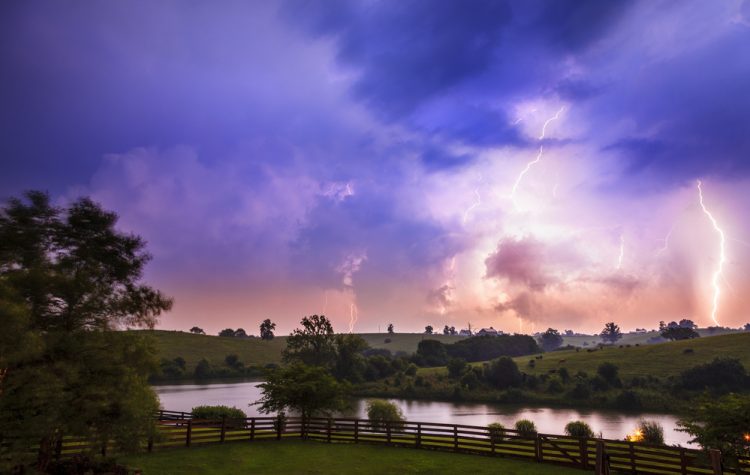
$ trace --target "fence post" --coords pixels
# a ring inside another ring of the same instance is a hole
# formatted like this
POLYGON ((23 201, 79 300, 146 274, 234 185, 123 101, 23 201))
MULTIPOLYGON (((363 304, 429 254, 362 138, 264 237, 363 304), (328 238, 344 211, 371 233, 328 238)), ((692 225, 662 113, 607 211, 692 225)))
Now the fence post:
POLYGON ((497 434, 493 432, 495 430, 493 429, 488 428, 488 435, 490 440, 491 448, 491 453, 494 455, 496 452, 496 442, 497 434))
POLYGON ((713 468, 714 475, 723 475, 722 459, 722 455, 720 450, 714 449, 709 449, 709 453, 711 464, 712 470, 713 468))
POLYGON ((224 414, 222 417, 221 425, 220 442, 223 443, 225 442, 226 426, 226 417, 224 414))
POLYGON ((537 433, 535 439, 535 458, 537 462, 542 462, 543 460, 542 438, 540 434, 537 433))
POLYGON ((354 431, 354 439, 355 443, 358 443, 359 429, 359 420, 357 419, 355 420, 354 431))
POLYGON ((151 453, 153 450, 154 438, 152 434, 148 439, 147 448, 148 453, 151 453))
POLYGON ((331 443, 332 422, 332 418, 328 418, 327 423, 327 442, 330 443, 331 443))
POLYGON ((256 422, 255 418, 252 418, 251 421, 251 426, 250 439, 251 441, 254 440, 255 436, 255 428, 256 422))
POLYGON ((604 443, 600 440, 596 440, 596 448, 595 471, 595 475, 604 475, 605 473, 604 443))
POLYGON ((688 474, 687 467, 687 460, 686 451, 683 447, 680 450, 680 459, 681 471, 681 475, 686 475, 688 474))
POLYGON ((387 437, 387 444, 389 444, 390 446, 391 440, 391 426, 390 421, 387 421, 386 423, 387 437))
POLYGON ((457 425, 454 425, 454 447, 454 451, 458 451, 458 432, 457 425))
POLYGON ((581 460, 581 466, 584 470, 588 468, 588 438, 580 438, 579 441, 579 453, 581 460))
POLYGON ((163 412, 165 411, 161 410, 159 412, 159 420, 163 420, 164 416, 163 415, 163 412))
POLYGON ((421 448, 421 423, 417 423, 417 431, 416 446, 417 448, 421 448))
POLYGON ((61 457, 62 448, 63 444, 63 437, 62 433, 60 433, 55 443, 54 453, 54 457, 56 461, 59 461, 61 457))
POLYGON ((629 452, 631 471, 634 474, 638 473, 637 472, 636 465, 635 450, 635 446, 634 442, 630 442, 629 445, 629 452))
POLYGON ((188 420, 187 424, 186 437, 186 447, 190 447, 191 443, 192 424, 192 420, 188 420))
POLYGON ((277 434, 277 440, 281 440, 282 430, 282 425, 281 412, 277 417, 276 430, 277 434))

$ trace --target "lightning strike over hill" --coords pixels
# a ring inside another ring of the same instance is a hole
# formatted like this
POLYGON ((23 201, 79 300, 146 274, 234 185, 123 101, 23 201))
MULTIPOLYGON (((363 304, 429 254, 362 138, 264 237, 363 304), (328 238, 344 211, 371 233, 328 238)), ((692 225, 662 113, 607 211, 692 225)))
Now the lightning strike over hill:
POLYGON ((714 229, 719 234, 719 261, 716 269, 712 277, 713 296, 712 305, 711 318, 716 325, 719 325, 717 317, 719 301, 721 293, 721 289, 719 285, 719 281, 722 276, 723 268, 726 262, 725 237, 724 231, 720 228, 717 221, 705 205, 702 190, 702 182, 698 179, 697 184, 700 205, 703 211, 709 219, 714 229))
MULTIPOLYGON (((515 181, 511 193, 511 199, 516 209, 518 208, 515 198, 517 190, 524 176, 528 173, 532 166, 540 162, 543 156, 544 149, 543 144, 540 144, 538 153, 535 159, 527 163, 523 170, 520 172, 515 181)), ((546 120, 543 125, 541 133, 538 138, 538 142, 544 140, 547 128, 550 123, 558 119, 560 115, 565 109, 563 105, 554 116, 546 120)))
POLYGON ((355 303, 351 303, 350 306, 350 314, 349 331, 350 335, 354 331, 354 327, 358 319, 358 309, 355 303))

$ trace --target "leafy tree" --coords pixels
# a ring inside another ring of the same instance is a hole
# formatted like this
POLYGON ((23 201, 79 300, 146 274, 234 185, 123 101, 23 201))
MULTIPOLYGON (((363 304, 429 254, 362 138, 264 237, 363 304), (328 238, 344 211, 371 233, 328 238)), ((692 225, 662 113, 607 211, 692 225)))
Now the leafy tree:
POLYGON ((712 362, 695 366, 682 372, 680 375, 681 386, 687 389, 700 390, 706 389, 718 392, 738 391, 746 388, 750 386, 750 382, 745 368, 738 359, 730 358, 715 358, 712 362))
POLYGON ((433 328, 431 325, 427 325, 425 328, 425 334, 432 335, 433 333, 433 328))
POLYGON ((618 325, 617 326, 614 322, 610 322, 605 324, 604 328, 600 334, 603 341, 608 343, 613 344, 617 341, 622 338, 622 333, 618 325))
POLYGON ((218 336, 223 337, 233 337, 235 336, 235 332, 234 330, 230 328, 226 328, 226 329, 220 331, 218 335, 218 336))
POLYGON ((450 327, 447 325, 445 325, 443 330, 443 334, 445 335, 449 335, 451 334, 450 327))
POLYGON ((276 324, 269 319, 265 319, 260 325, 260 335, 261 339, 266 340, 270 340, 274 338, 274 331, 276 328, 276 324))
POLYGON ((373 430, 381 430, 389 426, 397 429, 402 426, 405 419, 401 410, 397 405, 388 401, 375 399, 367 402, 366 410, 369 422, 373 430))
POLYGON ((232 336, 239 338, 245 338, 248 336, 244 329, 242 328, 238 328, 234 333, 234 335, 232 336))
POLYGON ((337 335, 335 339, 336 355, 336 359, 333 374, 339 379, 344 379, 351 382, 360 382, 363 378, 366 367, 366 362, 363 353, 369 346, 363 338, 357 335, 337 335))
POLYGON ((190 333, 196 334, 205 335, 205 331, 202 328, 195 326, 190 329, 190 333))
POLYGON ((277 369, 267 374, 266 382, 260 384, 262 395, 261 400, 254 402, 260 406, 259 410, 264 413, 284 412, 290 410, 299 413, 303 419, 319 414, 328 414, 333 411, 342 410, 347 406, 347 398, 349 391, 348 384, 339 382, 324 368, 316 366, 309 366, 295 362, 286 367, 277 369))
POLYGON ((720 449, 723 454, 735 457, 741 455, 747 456, 750 451, 750 441, 748 435, 748 427, 750 427, 750 395, 730 394, 718 399, 706 398, 686 416, 678 421, 679 430, 690 434, 693 438, 690 442, 699 444, 706 449, 711 448, 720 449))
POLYGON ((321 366, 332 366, 336 358, 335 337, 333 327, 328 319, 322 315, 312 315, 301 320, 302 329, 295 329, 287 339, 287 345, 282 354, 284 361, 289 362, 297 361, 308 365, 321 366))
POLYGON ((236 354, 230 354, 225 357, 225 364, 231 368, 236 369, 238 369, 244 367, 244 365, 236 354))
POLYGON ((515 362, 510 357, 504 356, 489 363, 485 370, 485 378, 489 383, 498 388, 503 389, 520 385, 522 381, 522 376, 515 362))
POLYGON ((65 435, 86 437, 95 445, 113 439, 122 451, 136 449, 154 429, 152 414, 158 407, 158 401, 146 378, 157 370, 155 352, 148 340, 130 333, 110 331, 124 326, 152 328, 161 312, 171 308, 172 300, 140 281, 149 258, 142 238, 116 230, 117 214, 104 210, 90 199, 82 198, 64 208, 52 206, 49 196, 40 192, 28 192, 23 199, 11 198, 0 211, 0 320, 4 324, 0 344, 0 472, 17 465, 31 463, 29 447, 38 446, 37 468, 42 471, 48 467, 55 444, 65 435))
POLYGON ((212 376, 212 369, 209 361, 204 358, 197 363, 194 372, 195 377, 200 379, 207 378, 212 376))
POLYGON ((743 328, 744 328, 744 331, 750 331, 750 323, 746 323, 743 328))
POLYGON ((467 366, 467 361, 461 358, 452 358, 447 362, 447 367, 450 377, 455 379, 460 378, 467 366))
POLYGON ((391 323, 389 323, 387 327, 387 331, 389 334, 393 334, 394 332, 394 325, 391 323))
POLYGON ((533 337, 526 335, 507 335, 491 336, 487 335, 468 338, 444 346, 449 356, 462 358, 470 362, 483 361, 487 361, 502 356, 521 356, 539 352, 540 349, 536 341, 533 337))
POLYGON ((604 362, 598 366, 597 370, 597 374, 603 378, 607 383, 612 384, 616 383, 618 379, 618 374, 619 368, 615 364, 608 362, 604 362))
POLYGON ((565 433, 571 437, 590 438, 594 438, 595 436, 594 432, 588 424, 582 421, 573 421, 568 423, 565 427, 565 433))
POLYGON ((700 337, 699 333, 698 333, 692 328, 675 326, 677 327, 665 327, 660 333, 663 338, 670 340, 684 340, 696 338, 700 337))
POLYGON ((540 343, 542 347, 545 351, 551 351, 556 349, 560 347, 563 342, 563 338, 560 334, 558 330, 552 328, 548 328, 539 338, 540 343))
POLYGON ((659 422, 651 420, 641 420, 638 424, 638 428, 635 437, 635 441, 651 445, 664 445, 664 431, 662 426, 659 422))
POLYGON ((419 342, 416 355, 424 366, 442 366, 446 364, 447 358, 447 353, 444 345, 440 342, 436 340, 423 340, 419 342))
POLYGON ((688 319, 681 319, 678 324, 680 328, 684 328, 695 329, 698 327, 697 326, 692 320, 688 319))
POLYGON ((455 327, 456 326, 451 326, 450 329, 450 335, 457 335, 458 333, 455 327))

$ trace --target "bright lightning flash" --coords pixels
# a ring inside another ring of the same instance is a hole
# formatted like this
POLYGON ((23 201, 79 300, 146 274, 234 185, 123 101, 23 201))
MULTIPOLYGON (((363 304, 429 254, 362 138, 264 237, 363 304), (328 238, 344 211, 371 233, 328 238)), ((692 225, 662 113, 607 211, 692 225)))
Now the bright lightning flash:
POLYGON ((350 312, 349 333, 353 333, 354 327, 358 319, 358 309, 355 303, 351 303, 350 306, 350 312))
MULTIPOLYGON (((540 144, 538 153, 535 159, 527 163, 524 169, 521 171, 516 179, 511 192, 511 198, 517 210, 518 207, 515 198, 517 190, 524 176, 528 173, 532 166, 540 162, 543 156, 543 150, 544 152, 543 144, 540 144)), ((563 105, 554 116, 550 118, 543 124, 542 131, 537 140, 542 141, 546 135, 546 128, 551 122, 557 120, 562 112, 566 109, 563 105)))
POLYGON ((714 229, 719 234, 719 263, 712 277, 713 297, 711 317, 715 324, 719 325, 717 318, 719 300, 721 292, 719 281, 722 276, 723 268, 726 262, 725 241, 725 236, 723 231, 719 226, 716 220, 704 204, 702 189, 702 182, 698 179, 697 184, 700 205, 703 211, 711 222, 714 229))

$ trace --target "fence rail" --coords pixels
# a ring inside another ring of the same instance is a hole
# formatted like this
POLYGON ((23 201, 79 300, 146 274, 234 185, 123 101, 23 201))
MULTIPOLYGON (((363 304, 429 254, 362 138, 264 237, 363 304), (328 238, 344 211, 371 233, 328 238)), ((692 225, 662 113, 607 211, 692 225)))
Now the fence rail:
MULTIPOLYGON (((678 447, 656 446, 619 440, 591 439, 549 434, 526 435, 512 429, 504 429, 501 434, 482 426, 407 421, 377 424, 364 419, 346 418, 299 418, 259 417, 240 419, 209 420, 194 418, 190 412, 160 411, 156 414, 159 429, 157 438, 148 441, 148 451, 170 448, 218 443, 301 438, 332 443, 352 443, 375 444, 466 453, 489 456, 512 457, 543 463, 550 463, 595 470, 597 474, 604 474, 610 471, 637 474, 670 475, 711 475, 750 474, 750 457, 730 462, 723 460, 719 451, 703 451, 678 447)), ((93 449, 83 441, 65 437, 56 450, 58 458, 93 449)), ((96 447, 96 450, 106 453, 108 447, 96 447)))

